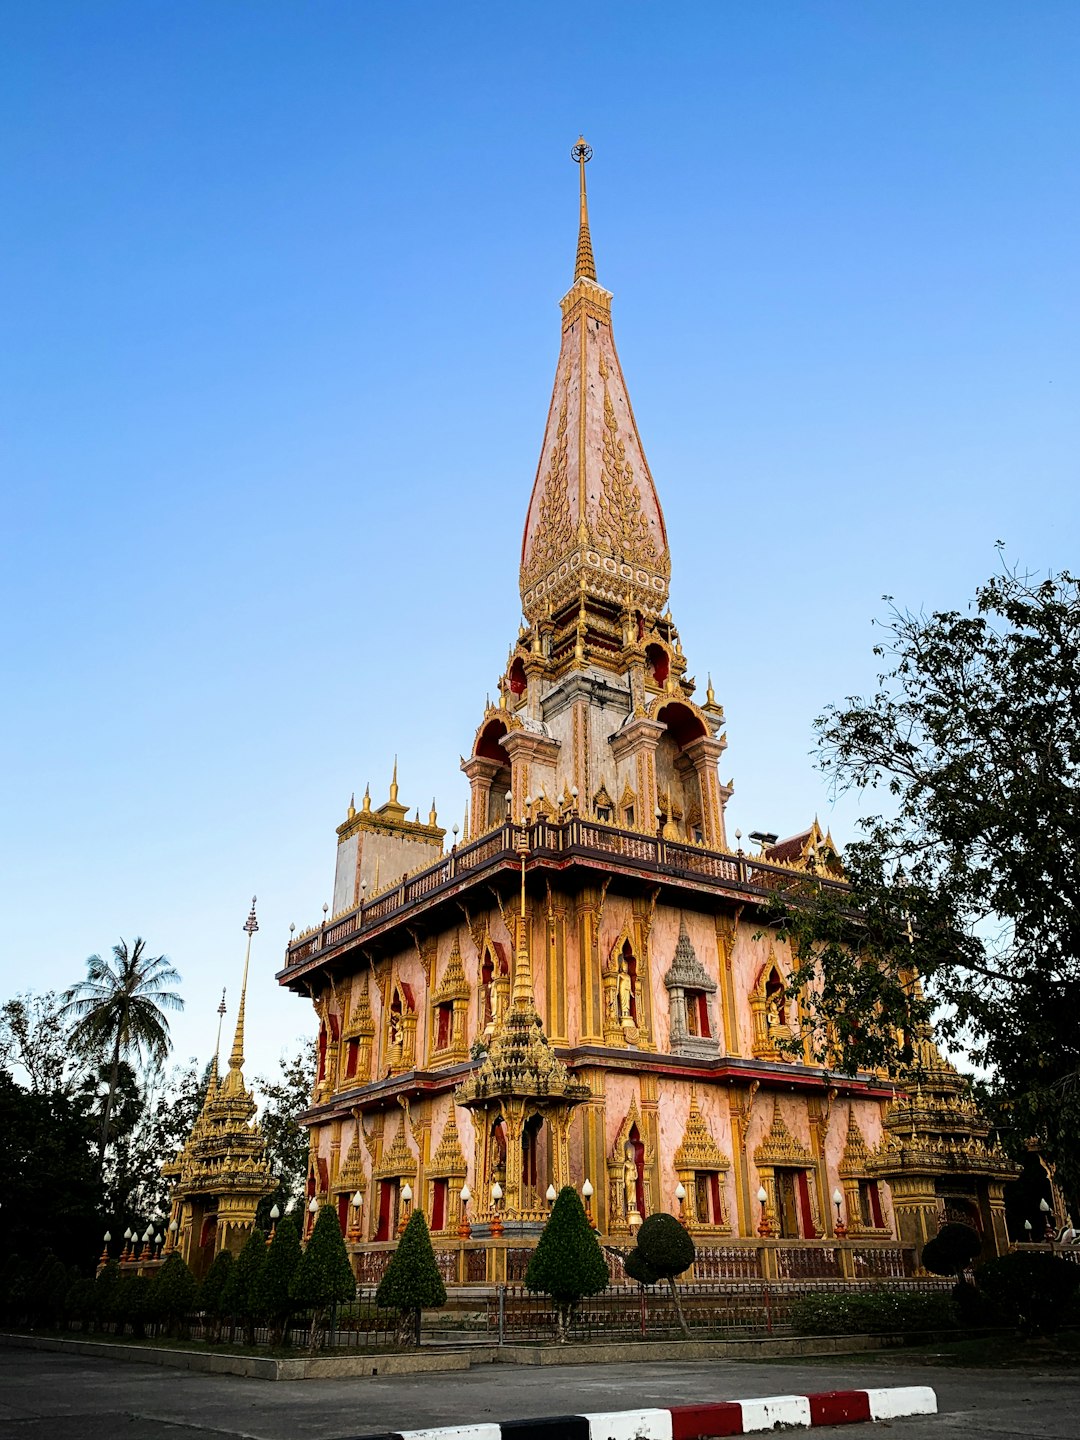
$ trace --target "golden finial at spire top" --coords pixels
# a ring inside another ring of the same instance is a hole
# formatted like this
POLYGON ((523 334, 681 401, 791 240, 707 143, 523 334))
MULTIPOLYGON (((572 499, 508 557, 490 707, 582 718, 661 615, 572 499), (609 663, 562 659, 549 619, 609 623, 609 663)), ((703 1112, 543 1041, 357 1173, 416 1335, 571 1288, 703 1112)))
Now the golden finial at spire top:
POLYGON ((364 812, 370 812, 371 806, 370 784, 366 783, 362 804, 364 812))
POLYGON ((396 803, 398 799, 397 759, 395 754, 389 799, 392 803, 396 803))
POLYGON ((574 279, 577 281, 584 278, 595 282, 597 278, 588 220, 587 197, 585 177, 585 165, 592 158, 593 150, 584 140, 583 136, 579 136, 579 140, 571 149, 572 158, 579 166, 580 198, 580 209, 579 232, 574 279))
POLYGON ((251 905, 251 909, 243 928, 245 932, 250 936, 257 932, 259 928, 256 916, 255 906, 257 897, 253 895, 251 905))

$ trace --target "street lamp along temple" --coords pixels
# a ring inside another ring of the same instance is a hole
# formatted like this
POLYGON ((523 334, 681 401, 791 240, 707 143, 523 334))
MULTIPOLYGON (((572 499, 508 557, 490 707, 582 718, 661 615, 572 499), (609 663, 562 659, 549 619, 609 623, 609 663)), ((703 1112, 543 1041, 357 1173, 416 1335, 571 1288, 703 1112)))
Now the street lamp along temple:
POLYGON ((788 840, 758 830, 756 855, 728 845, 724 811, 733 788, 718 775, 727 737, 711 679, 700 694, 669 607, 671 557, 666 526, 612 333, 612 294, 597 281, 585 180, 591 149, 581 138, 571 152, 579 170, 578 238, 572 284, 561 302, 561 348, 520 553, 521 623, 461 767, 470 787, 464 827, 446 851, 434 804, 425 824, 399 800, 396 758, 388 800, 374 809, 369 787, 338 828, 333 904, 318 925, 291 938, 279 982, 315 1005, 319 1061, 312 1100, 306 1200, 335 1204, 361 1280, 380 1277, 410 1199, 426 1216, 445 1278, 468 1284, 518 1278, 547 1215, 549 1190, 590 1181, 589 1215, 608 1244, 626 1248, 644 1216, 678 1209, 699 1247, 699 1273, 722 1278, 729 1263, 796 1275, 854 1273, 854 1244, 871 1274, 899 1273, 945 1216, 963 1212, 997 1250, 1005 1244, 1001 1188, 1013 1169, 994 1147, 958 1076, 925 1038, 934 1095, 895 1094, 882 1074, 837 1078, 796 1053, 801 1015, 786 991, 793 960, 784 942, 764 925, 762 907, 771 890, 810 870, 823 885, 844 883, 835 845, 816 822, 788 840))

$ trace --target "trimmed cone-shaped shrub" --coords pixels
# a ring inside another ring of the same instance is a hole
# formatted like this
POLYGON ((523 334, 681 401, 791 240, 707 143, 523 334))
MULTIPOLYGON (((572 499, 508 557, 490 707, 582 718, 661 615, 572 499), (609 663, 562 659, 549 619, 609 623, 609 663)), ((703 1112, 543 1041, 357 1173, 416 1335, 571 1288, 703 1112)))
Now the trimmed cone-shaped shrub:
POLYGON ((255 1286, 265 1260, 267 1251, 265 1235, 258 1227, 254 1227, 230 1270, 224 1288, 221 1302, 223 1312, 244 1325, 245 1343, 254 1345, 254 1326, 257 1313, 255 1301, 255 1286))
POLYGON ((153 1285, 150 1276, 135 1273, 122 1276, 112 1298, 112 1311, 122 1330, 125 1325, 130 1326, 133 1336, 140 1339, 145 1335, 145 1323, 152 1318, 154 1313, 153 1296, 153 1285))
POLYGON ((216 1343, 220 1339, 223 1320, 227 1312, 224 1304, 225 1290, 235 1262, 232 1252, 225 1248, 215 1257, 199 1286, 196 1303, 196 1308, 202 1311, 209 1325, 210 1338, 216 1343))
POLYGON ((956 1277, 962 1282, 965 1269, 978 1257, 982 1250, 982 1239, 973 1227, 959 1222, 952 1222, 944 1225, 924 1246, 921 1257, 921 1264, 933 1274, 956 1277))
POLYGON ((118 1261, 112 1258, 102 1267, 95 1278, 93 1307, 94 1321, 97 1326, 101 1327, 117 1317, 114 1312, 115 1295, 121 1280, 121 1273, 118 1261))
POLYGON ((336 1211, 327 1203, 321 1207, 290 1287, 291 1296, 297 1308, 311 1308, 312 1314, 309 1348, 313 1353, 317 1346, 326 1309, 331 1305, 355 1298, 356 1286, 336 1211))
POLYGON ((578 1194, 572 1186, 566 1186, 559 1192, 526 1272, 525 1285, 530 1291, 549 1294, 555 1306, 558 1343, 565 1343, 574 1309, 582 1298, 596 1294, 605 1289, 609 1281, 608 1268, 595 1233, 590 1226, 578 1194))
POLYGON ((257 1313, 269 1323, 272 1331, 272 1343, 279 1346, 283 1343, 286 1328, 295 1304, 289 1290, 301 1260, 302 1254, 298 1230, 291 1216, 286 1215, 278 1223, 267 1251, 265 1262, 255 1284, 255 1298, 257 1313))
POLYGON ((995 1308, 1004 1323, 1016 1325, 1022 1334, 1053 1334, 1063 1321, 1070 1302, 1080 1282, 1080 1267, 1060 1256, 1043 1252, 1013 1252, 983 1264, 976 1273, 976 1282, 995 1308))
POLYGON ((213 1260, 199 1287, 197 1299, 197 1307, 210 1317, 217 1318, 225 1313, 223 1301, 226 1289, 235 1261, 232 1252, 226 1249, 221 1251, 213 1260))
POLYGON ((421 1311, 425 1308, 438 1308, 445 1305, 447 1297, 444 1283, 439 1273, 425 1218, 420 1209, 414 1209, 378 1288, 376 1306, 399 1311, 398 1339, 401 1344, 420 1344, 421 1311))
POLYGON ((165 1322, 171 1335, 177 1334, 195 1307, 198 1283, 179 1251, 173 1251, 165 1260, 154 1281, 153 1305, 156 1316, 165 1322))
POLYGON ((676 1284, 676 1277, 688 1269, 694 1260, 696 1252, 695 1245, 684 1226, 673 1216, 664 1212, 658 1212, 646 1217, 638 1231, 637 1246, 645 1265, 660 1279, 667 1280, 682 1333, 689 1338, 689 1333, 676 1284))

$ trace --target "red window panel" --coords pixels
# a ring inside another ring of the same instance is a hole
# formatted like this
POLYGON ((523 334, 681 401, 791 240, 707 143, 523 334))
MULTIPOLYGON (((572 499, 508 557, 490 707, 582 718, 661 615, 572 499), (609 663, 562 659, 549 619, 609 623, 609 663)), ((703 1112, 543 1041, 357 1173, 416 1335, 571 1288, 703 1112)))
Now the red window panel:
POLYGON ((350 1198, 349 1194, 339 1194, 337 1202, 337 1211, 340 1228, 343 1236, 346 1236, 348 1231, 348 1213, 350 1198))
POLYGON ((359 1043, 356 1039, 348 1042, 347 1048, 345 1078, 352 1078, 356 1076, 358 1065, 359 1043))
POLYGON ((449 1001, 438 1005, 437 1016, 437 1027, 436 1050, 446 1050, 451 1044, 453 1011, 453 1005, 449 1001))
POLYGON ((884 1228, 884 1221, 878 1184, 875 1180, 868 1183, 868 1195, 873 1226, 877 1228, 884 1228))
POLYGON ((391 1230, 396 1182, 390 1181, 380 1182, 378 1223, 375 1237, 375 1241, 385 1241, 391 1238, 391 1230))
POLYGON ((699 1032, 702 1037, 711 1038, 708 1009, 707 995, 703 992, 699 992, 697 996, 699 1027, 699 1032))
POLYGON ((796 1174, 796 1180, 802 1229, 802 1238, 809 1239, 816 1238, 817 1234, 813 1219, 808 1180, 808 1174, 806 1170, 798 1170, 796 1174))
POLYGON ((444 1178, 433 1181, 432 1188, 431 1231, 440 1231, 445 1228, 446 1218, 446 1208, 448 1189, 448 1180, 444 1178))
POLYGON ((722 1211, 720 1187, 720 1178, 718 1172, 712 1172, 709 1177, 710 1196, 712 1209, 712 1224, 717 1225, 722 1224, 722 1211))

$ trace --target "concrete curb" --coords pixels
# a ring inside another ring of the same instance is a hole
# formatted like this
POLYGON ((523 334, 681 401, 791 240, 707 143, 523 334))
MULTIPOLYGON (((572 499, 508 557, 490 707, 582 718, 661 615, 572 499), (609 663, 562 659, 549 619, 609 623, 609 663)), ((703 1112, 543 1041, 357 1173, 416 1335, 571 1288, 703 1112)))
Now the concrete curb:
POLYGON ((353 1440, 700 1440, 774 1430, 779 1427, 803 1427, 882 1420, 937 1413, 936 1393, 930 1388, 918 1386, 778 1396, 688 1406, 547 1417, 527 1420, 385 1432, 353 1437, 353 1440))
POLYGON ((904 1336, 751 1337, 737 1340, 643 1341, 632 1344, 544 1345, 468 1345, 460 1348, 426 1347, 420 1351, 329 1354, 309 1358, 302 1355, 275 1357, 99 1340, 0 1332, 0 1346, 68 1353, 213 1374, 231 1374, 272 1381, 288 1381, 451 1372, 494 1363, 534 1366, 601 1365, 633 1358, 643 1361, 730 1359, 741 1361, 849 1355, 903 1346, 904 1336))

